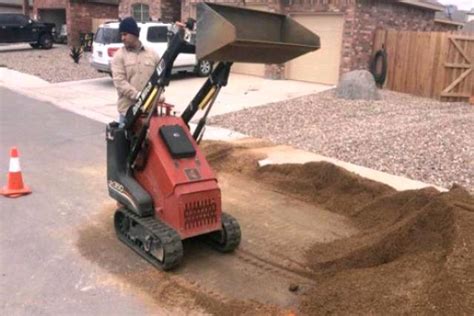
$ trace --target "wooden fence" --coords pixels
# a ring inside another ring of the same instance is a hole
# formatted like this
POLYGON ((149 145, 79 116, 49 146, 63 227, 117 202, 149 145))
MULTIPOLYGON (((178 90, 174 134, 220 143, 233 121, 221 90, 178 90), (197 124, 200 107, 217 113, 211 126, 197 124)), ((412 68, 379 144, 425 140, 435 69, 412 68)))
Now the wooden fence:
POLYGON ((435 32, 411 32, 391 30, 381 30, 376 32, 374 44, 374 53, 384 46, 387 56, 387 76, 384 87, 391 90, 427 97, 439 99, 443 101, 469 101, 470 96, 474 96, 474 34, 435 32))

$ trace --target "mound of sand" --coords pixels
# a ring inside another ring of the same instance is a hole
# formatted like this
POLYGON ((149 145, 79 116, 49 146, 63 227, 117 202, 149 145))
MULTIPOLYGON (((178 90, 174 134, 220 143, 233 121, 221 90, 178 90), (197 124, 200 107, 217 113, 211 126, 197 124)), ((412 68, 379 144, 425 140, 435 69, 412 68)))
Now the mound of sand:
POLYGON ((322 206, 331 211, 347 216, 362 230, 358 235, 324 244, 315 244, 307 253, 308 267, 312 270, 319 285, 303 294, 299 311, 305 314, 316 315, 329 313, 342 314, 425 314, 474 315, 474 198, 463 188, 455 186, 448 192, 441 193, 432 188, 399 192, 385 185, 365 179, 328 163, 309 163, 302 165, 273 165, 257 168, 257 161, 262 158, 252 153, 252 149, 269 145, 264 143, 234 146, 219 142, 208 142, 202 146, 212 167, 219 172, 236 173, 258 179, 262 183, 287 194, 322 206))

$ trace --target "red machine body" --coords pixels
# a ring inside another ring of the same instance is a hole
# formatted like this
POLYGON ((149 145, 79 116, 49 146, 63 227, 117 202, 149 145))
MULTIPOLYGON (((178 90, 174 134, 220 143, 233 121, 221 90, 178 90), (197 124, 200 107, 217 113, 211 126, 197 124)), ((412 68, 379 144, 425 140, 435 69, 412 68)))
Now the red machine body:
POLYGON ((198 3, 197 8, 198 21, 196 26, 190 21, 183 27, 179 25, 171 30, 172 35, 156 69, 138 95, 136 101, 127 111, 123 123, 112 122, 106 126, 107 156, 107 180, 109 195, 120 204, 114 215, 114 226, 118 239, 159 269, 168 270, 178 266, 182 262, 183 252, 182 239, 197 236, 216 250, 225 253, 232 252, 239 246, 241 239, 241 228, 236 218, 222 211, 220 190, 215 176, 198 146, 203 135, 208 115, 222 87, 227 85, 231 67, 234 62, 248 62, 270 64, 280 64, 320 47, 319 37, 285 15, 210 3, 198 3), (171 106, 158 102, 169 83, 175 58, 182 53, 195 53, 199 59, 215 62, 212 72, 180 116, 170 115, 171 106), (191 134, 187 125, 199 110, 205 111, 191 134))
POLYGON ((151 118, 148 134, 148 159, 143 169, 135 172, 135 178, 152 197, 154 202, 155 216, 176 230, 182 239, 204 234, 221 229, 221 194, 216 178, 204 156, 190 133, 188 128, 180 117, 163 115, 163 116, 156 115, 151 118), (197 153, 193 157, 176 159, 172 157, 165 142, 158 132, 162 126, 180 125, 197 153))

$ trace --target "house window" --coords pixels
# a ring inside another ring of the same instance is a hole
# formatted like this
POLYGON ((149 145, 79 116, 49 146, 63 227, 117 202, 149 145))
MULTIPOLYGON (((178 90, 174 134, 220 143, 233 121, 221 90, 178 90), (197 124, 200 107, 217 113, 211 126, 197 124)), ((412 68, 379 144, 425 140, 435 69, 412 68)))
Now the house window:
POLYGON ((136 21, 140 22, 144 22, 149 21, 149 6, 145 4, 139 3, 132 5, 132 15, 136 21))

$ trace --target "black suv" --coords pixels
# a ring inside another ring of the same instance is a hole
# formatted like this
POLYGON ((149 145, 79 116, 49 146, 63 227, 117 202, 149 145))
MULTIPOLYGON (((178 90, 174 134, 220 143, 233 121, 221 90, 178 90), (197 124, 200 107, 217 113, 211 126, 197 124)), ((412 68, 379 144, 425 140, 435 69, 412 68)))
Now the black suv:
POLYGON ((29 43, 34 48, 39 48, 50 49, 53 44, 53 40, 55 33, 55 23, 47 23, 36 21, 34 21, 27 16, 22 14, 10 13, 0 13, 0 43, 18 43, 22 42, 29 43))

